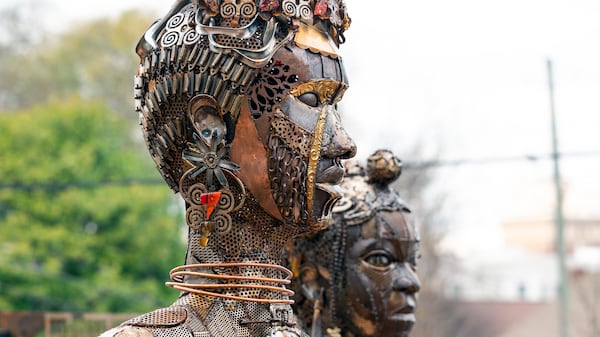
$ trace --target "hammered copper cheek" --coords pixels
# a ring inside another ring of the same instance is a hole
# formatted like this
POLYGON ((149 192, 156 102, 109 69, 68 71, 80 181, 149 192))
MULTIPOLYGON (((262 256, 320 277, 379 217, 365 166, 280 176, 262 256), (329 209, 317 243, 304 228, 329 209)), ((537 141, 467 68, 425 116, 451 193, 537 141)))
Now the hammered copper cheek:
POLYGON ((270 187, 271 186, 268 174, 268 155, 267 151, 261 142, 256 128, 250 116, 250 111, 247 104, 243 103, 236 129, 236 135, 230 149, 230 154, 232 161, 240 163, 241 167, 237 174, 240 178, 247 186, 259 203, 266 211, 277 219, 283 220, 280 212, 273 198, 270 187))

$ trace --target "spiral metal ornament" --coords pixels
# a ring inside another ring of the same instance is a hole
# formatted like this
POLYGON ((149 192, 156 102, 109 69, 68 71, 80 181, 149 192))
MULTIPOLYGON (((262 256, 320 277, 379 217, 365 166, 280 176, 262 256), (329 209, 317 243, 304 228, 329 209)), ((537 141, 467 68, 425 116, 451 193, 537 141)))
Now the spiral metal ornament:
POLYGON ((295 16, 297 11, 296 8, 297 7, 295 1, 285 0, 284 0, 282 4, 282 9, 284 14, 288 16, 295 16))
POLYGON ((227 19, 231 19, 241 17, 247 19, 251 19, 255 16, 257 12, 257 8, 255 3, 251 0, 225 0, 221 5, 220 10, 220 14, 223 18, 227 19))
POLYGON ((186 194, 187 198, 186 199, 189 203, 195 206, 200 206, 202 205, 201 200, 201 195, 208 192, 207 191, 206 187, 202 184, 198 183, 193 185, 189 188, 189 189, 186 194))
POLYGON ((169 48, 174 46, 183 44, 186 45, 196 44, 200 40, 201 35, 193 29, 195 15, 194 6, 188 6, 180 12, 175 14, 169 18, 165 25, 163 34, 160 40, 160 43, 163 48, 169 48))
POLYGON ((245 18, 252 18, 257 12, 257 8, 253 1, 248 0, 246 1, 242 1, 239 8, 240 8, 240 15, 245 18))
POLYGON ((183 43, 186 45, 191 45, 196 43, 200 40, 201 36, 198 32, 193 29, 187 29, 183 35, 183 43))
POLYGON ((230 190, 222 190, 218 205, 219 210, 226 213, 230 212, 234 209, 235 203, 235 198, 230 190))
POLYGON ((174 15, 168 20, 166 25, 166 29, 170 30, 178 28, 184 21, 185 19, 185 14, 180 12, 174 15))
POLYGON ((168 31, 162 36, 161 41, 162 46, 166 48, 176 45, 179 40, 180 36, 180 32, 173 30, 169 31, 168 31))
POLYGON ((312 13, 310 0, 284 0, 282 3, 282 8, 283 12, 286 16, 304 19, 308 20, 312 19, 312 13))
POLYGON ((232 219, 230 215, 225 213, 219 213, 214 216, 213 221, 215 222, 216 226, 215 231, 216 229, 217 234, 226 234, 230 232, 232 227, 232 219))
POLYGON ((199 225, 204 221, 205 217, 205 213, 203 209, 198 207, 189 207, 186 212, 186 222, 191 229, 194 230, 198 231, 200 229, 199 225))
POLYGON ((234 3, 234 0, 227 0, 229 1, 225 1, 221 4, 220 13, 223 18, 230 19, 234 17, 237 13, 238 12, 236 3, 234 3))

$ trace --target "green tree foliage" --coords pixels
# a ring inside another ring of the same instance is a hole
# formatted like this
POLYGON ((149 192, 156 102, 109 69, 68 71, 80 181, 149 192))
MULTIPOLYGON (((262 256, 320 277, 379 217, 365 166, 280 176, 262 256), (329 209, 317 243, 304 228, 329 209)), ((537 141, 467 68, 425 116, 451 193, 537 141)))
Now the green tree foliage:
POLYGON ((76 98, 0 115, 0 308, 7 310, 34 310, 144 312, 172 302, 178 292, 164 286, 171 268, 183 261, 184 246, 181 233, 181 213, 174 203, 173 195, 160 178, 147 153, 141 152, 133 139, 142 138, 131 133, 131 122, 118 117, 103 104, 76 98), (134 183, 148 177, 156 182, 152 184, 134 183), (133 178, 137 180, 128 184, 123 183, 133 178))
MULTIPOLYGON (((4 44, 0 39, 0 78, 0 110, 24 109, 54 99, 62 99, 74 93, 89 99, 99 99, 105 102, 109 108, 130 119, 134 119, 138 117, 133 111, 133 77, 136 73, 139 59, 135 52, 135 47, 142 34, 155 18, 138 11, 130 11, 123 14, 115 20, 109 19, 100 19, 79 24, 58 36, 43 36, 35 39, 36 43, 28 48, 23 48, 23 44, 10 38, 4 44)), ((12 19, 0 22, 0 27, 10 25, 4 29, 18 30, 28 18, 18 16, 18 11, 14 10, 10 12, 0 13, 0 18, 7 17, 12 19)), ((19 29, 21 35, 41 33, 33 31, 29 25, 27 29, 19 29)))

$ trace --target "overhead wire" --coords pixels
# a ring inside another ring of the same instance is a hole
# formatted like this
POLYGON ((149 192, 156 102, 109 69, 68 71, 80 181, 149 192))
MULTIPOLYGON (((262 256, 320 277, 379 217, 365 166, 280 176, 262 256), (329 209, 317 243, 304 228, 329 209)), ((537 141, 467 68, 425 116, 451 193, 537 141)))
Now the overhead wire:
MULTIPOLYGON (((93 189, 106 186, 159 185, 165 184, 161 177, 145 177, 139 178, 129 177, 131 178, 114 179, 91 181, 87 180, 75 181, 56 181, 28 182, 22 181, 4 182, 0 181, 0 190, 35 191, 35 190, 54 191, 59 191, 69 189, 93 189)), ((469 165, 482 165, 511 162, 533 162, 553 159, 553 155, 549 153, 550 154, 513 156, 501 157, 476 158, 464 159, 452 159, 448 160, 440 159, 420 161, 403 161, 403 169, 411 170, 422 169, 432 169, 446 167, 469 165)), ((586 151, 580 152, 558 153, 559 158, 578 157, 600 157, 600 151, 586 151)))

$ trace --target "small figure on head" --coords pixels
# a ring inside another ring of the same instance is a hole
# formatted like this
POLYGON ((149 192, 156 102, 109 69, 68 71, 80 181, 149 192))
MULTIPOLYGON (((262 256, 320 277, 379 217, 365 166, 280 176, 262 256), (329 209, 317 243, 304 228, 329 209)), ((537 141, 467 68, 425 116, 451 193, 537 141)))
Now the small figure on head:
POLYGON ((304 329, 311 332, 311 337, 374 337, 378 336, 395 337, 405 337, 409 335, 415 322, 416 295, 420 288, 420 282, 416 274, 419 241, 416 229, 410 218, 410 212, 398 193, 389 186, 401 175, 401 161, 388 150, 377 150, 368 158, 366 168, 353 161, 345 161, 346 173, 342 186, 346 191, 344 198, 334 207, 333 224, 323 231, 295 239, 294 244, 288 251, 288 262, 294 272, 292 288, 296 293, 295 299, 297 304, 295 311, 304 329))

